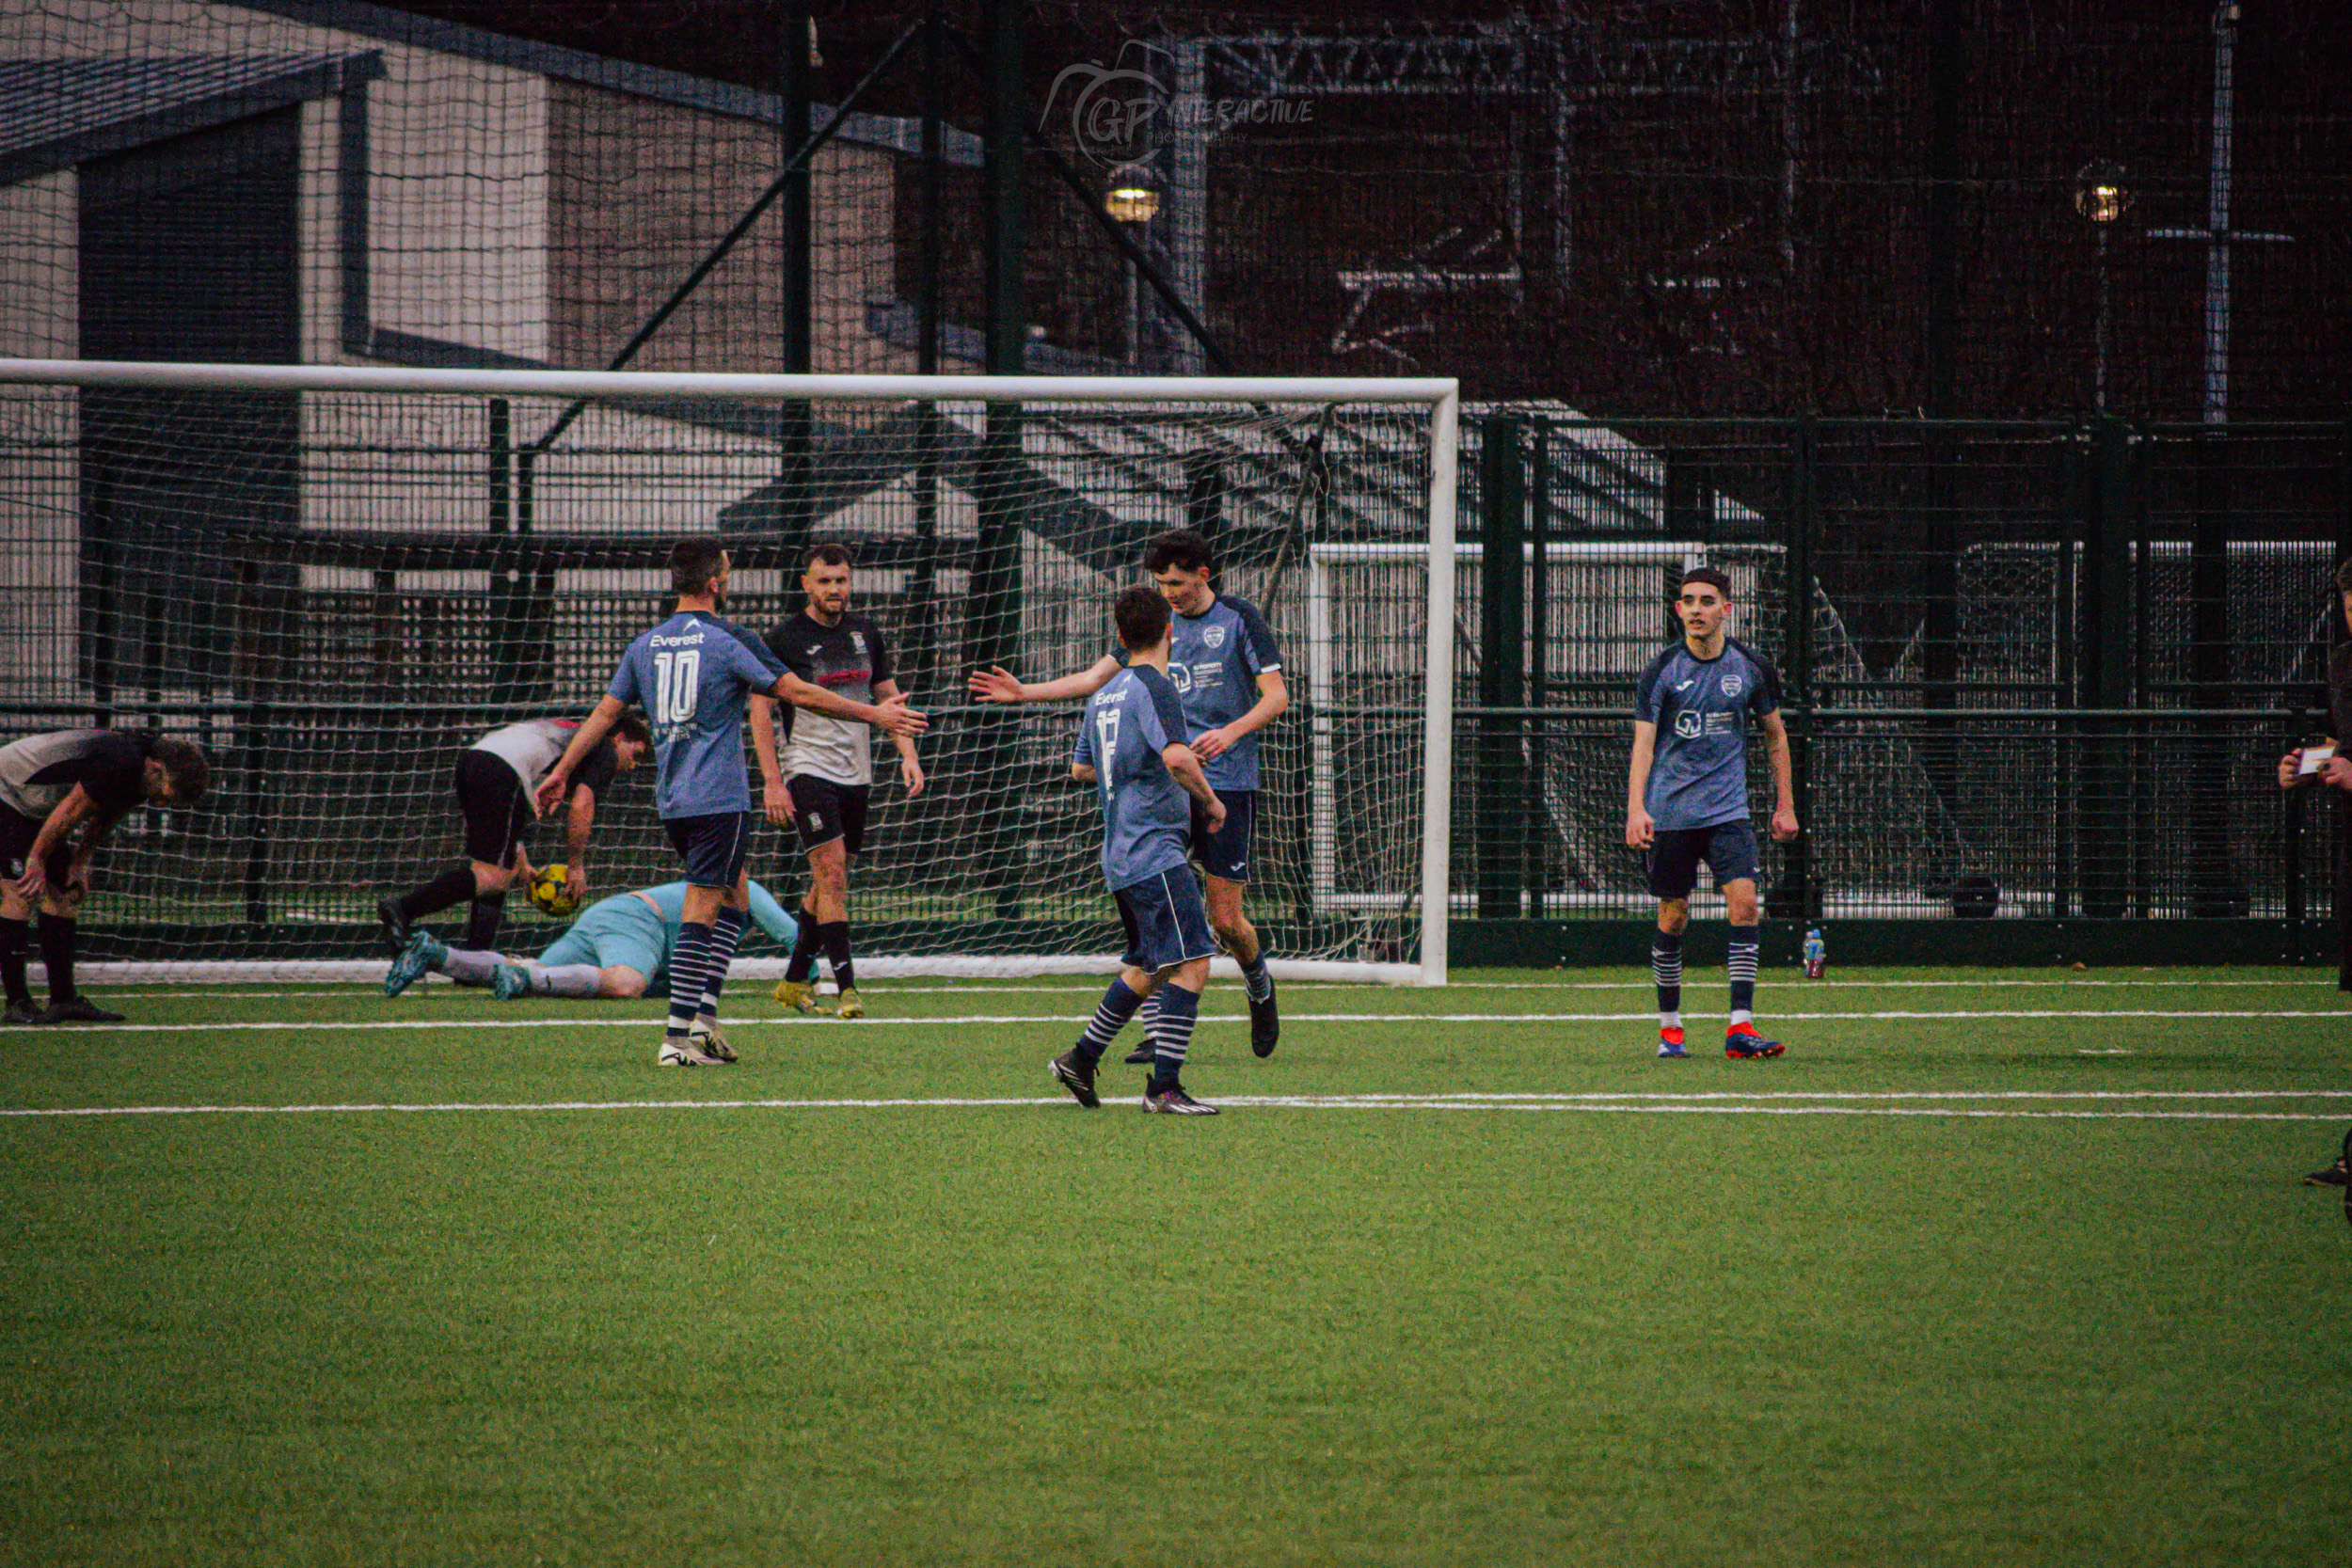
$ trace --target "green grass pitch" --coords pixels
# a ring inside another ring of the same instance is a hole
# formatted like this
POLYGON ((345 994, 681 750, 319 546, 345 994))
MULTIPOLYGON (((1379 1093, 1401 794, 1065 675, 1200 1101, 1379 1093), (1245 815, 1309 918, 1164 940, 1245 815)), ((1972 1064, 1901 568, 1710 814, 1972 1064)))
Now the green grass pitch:
MULTIPOLYGON (((2352 1121, 2344 999, 2309 972, 1836 972, 1823 984, 1767 974, 1763 1020, 1791 1046, 1779 1062, 1726 1063, 1694 1014, 1692 1060, 1656 1061, 1645 978, 1628 972, 1473 974, 1440 991, 1292 985, 1280 1052, 1254 1061, 1234 987, 1213 988, 1187 1080, 1216 1119, 1142 1116, 1136 1069, 1107 1068, 1105 1107, 1082 1113, 1042 1072, 1092 1008, 1084 981, 872 984, 868 1022, 782 1021, 759 985, 735 988, 737 1068, 658 1072, 656 1006, 246 987, 109 992, 139 1027, 0 1031, 0 1561, 31 1563, 1263 1564, 2342 1562, 2352 1550, 2352 1234, 2336 1193, 2301 1186, 2352 1121)), ((1692 1006, 1721 1006, 1721 976, 1693 975, 1692 1006)))

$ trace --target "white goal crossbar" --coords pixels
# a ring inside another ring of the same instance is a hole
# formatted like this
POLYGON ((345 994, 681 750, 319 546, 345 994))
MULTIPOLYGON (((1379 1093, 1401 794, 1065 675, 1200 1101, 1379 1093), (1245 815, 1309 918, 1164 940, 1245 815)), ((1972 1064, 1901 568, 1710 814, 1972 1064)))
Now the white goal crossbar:
MULTIPOLYGON (((1417 548, 1425 563, 1425 661, 1421 739, 1422 837, 1418 891, 1390 891, 1390 904, 1418 907, 1419 962, 1277 961, 1277 973, 1301 978, 1361 977, 1406 984, 1441 984, 1446 980, 1454 621, 1458 385, 1453 379, 808 375, 457 370, 336 365, 260 366, 0 358, 0 388, 49 387, 156 391, 398 394, 596 400, 731 400, 750 402, 930 403, 952 405, 1071 404, 1150 406, 1354 404, 1426 409, 1426 539, 1417 548)), ((224 978, 253 979, 258 968, 286 978, 342 979, 349 962, 297 959, 267 964, 249 961, 86 964, 83 972, 95 980, 224 978)), ((1114 958, 1067 956, 988 961, 987 974, 1024 968, 1042 974, 1101 969, 1114 958)), ((897 959, 880 956, 859 962, 869 973, 953 973, 964 958, 897 959)), ((1333 831, 1328 786, 1311 782, 1319 843, 1333 831)), ((1335 908, 1336 891, 1317 886, 1317 905, 1335 908)), ((1317 765, 1329 762, 1328 746, 1315 748, 1317 765)))

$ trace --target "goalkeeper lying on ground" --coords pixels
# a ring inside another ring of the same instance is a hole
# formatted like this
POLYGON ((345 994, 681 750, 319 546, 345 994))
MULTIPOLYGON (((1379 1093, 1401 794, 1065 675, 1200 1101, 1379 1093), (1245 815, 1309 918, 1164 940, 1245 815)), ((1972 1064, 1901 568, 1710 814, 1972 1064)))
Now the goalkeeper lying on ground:
MULTIPOLYGON (((395 997, 428 972, 441 974, 461 985, 489 987, 501 1001, 530 994, 625 999, 667 994, 670 962, 680 933, 686 882, 676 881, 609 896, 590 906, 554 943, 534 959, 513 959, 494 952, 453 948, 421 928, 394 961, 385 982, 385 994, 395 997)), ((750 918, 771 939, 788 951, 797 940, 798 927, 759 882, 749 882, 750 918)), ((716 995, 706 992, 703 1014, 715 1016, 716 995)))

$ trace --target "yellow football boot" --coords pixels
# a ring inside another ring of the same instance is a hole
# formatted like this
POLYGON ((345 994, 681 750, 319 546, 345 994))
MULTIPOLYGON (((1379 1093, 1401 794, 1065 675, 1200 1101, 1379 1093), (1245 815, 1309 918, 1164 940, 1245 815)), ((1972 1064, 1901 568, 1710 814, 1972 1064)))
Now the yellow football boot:
POLYGON ((841 1019, 863 1019, 866 1015, 866 1010, 855 990, 845 990, 839 993, 839 1004, 835 1016, 841 1019))
POLYGON ((822 1010, 814 999, 815 982, 793 982, 787 979, 780 981, 774 989, 773 997, 775 1001, 798 1012, 813 1015, 819 1014, 822 1010))

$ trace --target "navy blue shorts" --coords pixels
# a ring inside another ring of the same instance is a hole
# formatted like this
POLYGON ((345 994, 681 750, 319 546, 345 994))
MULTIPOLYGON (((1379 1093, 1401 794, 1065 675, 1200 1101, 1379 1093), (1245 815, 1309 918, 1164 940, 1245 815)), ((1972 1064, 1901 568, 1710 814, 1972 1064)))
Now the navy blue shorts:
POLYGON ((1215 791, 1227 811, 1226 821, 1216 833, 1209 832, 1204 809, 1197 800, 1191 800, 1190 847, 1206 874, 1235 883, 1248 882, 1257 795, 1255 790, 1215 791))
POLYGON ((1127 945, 1122 962, 1152 974, 1197 958, 1210 957, 1216 950, 1200 889, 1189 869, 1181 867, 1115 891, 1127 945))
POLYGON ((679 818, 665 818, 663 824, 672 844, 685 863, 685 879, 692 886, 732 889, 743 874, 752 817, 749 812, 731 812, 679 818))
POLYGON ((1659 899, 1685 899, 1695 885, 1697 868, 1703 859, 1711 869, 1717 889, 1733 880, 1758 879, 1761 854, 1752 823, 1741 820, 1706 828, 1658 831, 1644 859, 1649 893, 1659 899))

